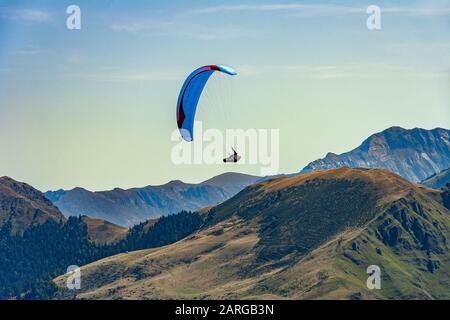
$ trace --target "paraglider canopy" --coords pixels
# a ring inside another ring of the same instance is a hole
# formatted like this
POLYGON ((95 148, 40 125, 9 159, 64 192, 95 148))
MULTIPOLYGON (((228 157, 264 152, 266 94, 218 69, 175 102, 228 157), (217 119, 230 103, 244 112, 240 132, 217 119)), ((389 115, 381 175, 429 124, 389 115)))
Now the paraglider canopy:
POLYGON ((178 98, 176 113, 177 124, 183 139, 187 141, 193 141, 193 128, 197 106, 202 93, 208 80, 214 72, 221 72, 233 76, 238 73, 231 67, 223 65, 207 65, 209 66, 204 66, 193 71, 185 81, 178 98))

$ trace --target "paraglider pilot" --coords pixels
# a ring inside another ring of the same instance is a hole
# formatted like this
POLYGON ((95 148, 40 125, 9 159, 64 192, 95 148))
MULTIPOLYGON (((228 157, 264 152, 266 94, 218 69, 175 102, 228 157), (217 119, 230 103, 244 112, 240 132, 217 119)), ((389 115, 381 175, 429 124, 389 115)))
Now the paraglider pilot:
POLYGON ((224 158, 223 161, 225 163, 230 162, 237 163, 241 158, 235 150, 236 149, 232 148, 234 154, 228 157, 229 158, 224 158))

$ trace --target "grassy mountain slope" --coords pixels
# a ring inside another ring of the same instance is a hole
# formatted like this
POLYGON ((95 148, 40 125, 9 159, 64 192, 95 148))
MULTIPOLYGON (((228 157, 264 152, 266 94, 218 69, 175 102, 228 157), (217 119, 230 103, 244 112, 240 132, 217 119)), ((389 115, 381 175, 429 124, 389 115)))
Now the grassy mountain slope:
MULTIPOLYGON (((335 298, 350 299, 373 298, 450 298, 448 243, 450 236, 450 213, 442 204, 424 190, 385 170, 340 168, 294 177, 275 179, 250 186, 226 202, 209 210, 204 228, 194 235, 165 247, 122 254, 98 261, 82 267, 83 287, 76 298, 110 299, 223 298, 227 299, 238 298, 335 298), (366 268, 374 263, 382 269, 382 290, 369 291, 366 287, 366 268)), ((58 298, 72 298, 74 293, 64 290, 64 275, 54 280, 59 287, 58 298)))
POLYGON ((87 216, 83 216, 81 219, 87 226, 89 239, 94 242, 98 244, 108 244, 116 242, 126 237, 128 229, 114 224, 104 220, 91 218, 87 216))
POLYGON ((42 224, 48 220, 53 220, 57 222, 65 221, 64 217, 59 211, 50 201, 46 199, 42 193, 27 184, 16 181, 8 177, 0 177, 0 228, 10 222, 12 229, 12 233, 22 233, 30 227, 42 224))

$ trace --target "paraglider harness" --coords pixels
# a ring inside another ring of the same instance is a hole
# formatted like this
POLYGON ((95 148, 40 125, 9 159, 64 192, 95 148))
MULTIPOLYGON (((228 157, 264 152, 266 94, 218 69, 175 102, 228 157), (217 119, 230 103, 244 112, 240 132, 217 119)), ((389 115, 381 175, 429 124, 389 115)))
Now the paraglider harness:
POLYGON ((223 159, 223 162, 226 163, 237 163, 241 158, 235 150, 236 149, 232 148, 234 154, 228 157, 223 159))

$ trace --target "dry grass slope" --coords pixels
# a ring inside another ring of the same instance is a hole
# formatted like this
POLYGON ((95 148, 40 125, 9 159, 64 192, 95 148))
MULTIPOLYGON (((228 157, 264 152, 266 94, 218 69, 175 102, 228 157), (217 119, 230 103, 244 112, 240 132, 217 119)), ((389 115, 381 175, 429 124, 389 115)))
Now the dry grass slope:
POLYGON ((118 241, 123 239, 127 235, 128 229, 124 227, 119 226, 104 220, 91 218, 87 216, 83 216, 82 221, 87 225, 89 238, 92 241, 98 244, 110 244, 118 241))
POLYGON ((18 182, 8 177, 0 177, 0 229, 5 223, 10 222, 12 226, 12 232, 21 234, 31 226, 42 224, 49 219, 59 222, 66 221, 61 212, 48 200, 44 196, 41 192, 35 189, 29 185, 24 183, 18 182))

